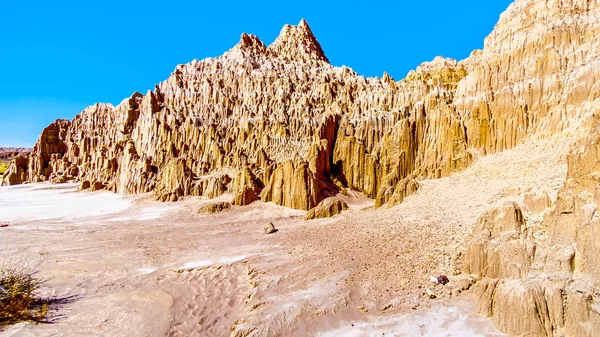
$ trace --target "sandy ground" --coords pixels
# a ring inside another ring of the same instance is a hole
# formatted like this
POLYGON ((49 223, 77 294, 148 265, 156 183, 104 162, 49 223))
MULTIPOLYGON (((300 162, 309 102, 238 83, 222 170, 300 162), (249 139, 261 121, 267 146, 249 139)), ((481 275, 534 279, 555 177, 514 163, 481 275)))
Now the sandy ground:
POLYGON ((554 139, 534 142, 476 161, 469 169, 447 178, 422 182, 422 188, 398 207, 372 210, 373 202, 354 192, 347 198, 351 210, 330 219, 303 222, 303 212, 258 202, 246 207, 235 207, 218 214, 197 214, 196 209, 209 201, 191 197, 176 203, 157 203, 148 196, 123 197, 104 192, 75 192, 77 186, 40 184, 0 188, 0 224, 10 224, 0 230, 0 264, 28 265, 38 269, 48 282, 43 295, 65 299, 65 303, 53 309, 54 324, 21 323, 1 331, 0 336, 230 336, 373 336, 502 336, 487 319, 475 314, 468 290, 457 297, 456 289, 467 282, 466 276, 459 274, 462 258, 473 224, 485 210, 509 200, 521 202, 524 190, 547 191, 553 198, 564 180, 566 141, 554 139), (446 274, 452 282, 445 286, 431 284, 429 277, 446 274), (271 220, 280 231, 271 235, 264 235, 263 226, 271 220), (431 299, 425 289, 435 292, 436 299, 431 299))

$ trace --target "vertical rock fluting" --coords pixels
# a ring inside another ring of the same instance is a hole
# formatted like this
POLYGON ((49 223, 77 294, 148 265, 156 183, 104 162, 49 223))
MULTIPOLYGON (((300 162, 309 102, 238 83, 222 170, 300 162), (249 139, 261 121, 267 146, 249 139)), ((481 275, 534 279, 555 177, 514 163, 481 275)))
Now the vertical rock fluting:
POLYGON ((559 193, 555 204, 545 215, 540 225, 528 228, 518 206, 512 203, 486 213, 475 226, 473 236, 465 258, 465 271, 481 278, 477 293, 480 300, 480 312, 492 317, 497 326, 503 331, 512 335, 553 336, 571 336, 594 337, 600 332, 600 266, 600 218, 597 213, 600 200, 600 114, 591 117, 591 132, 575 146, 568 158, 568 171, 565 183, 559 193))
MULTIPOLYGON (((508 228, 509 218, 497 216, 506 212, 501 208, 481 217, 474 231, 474 236, 465 259, 465 271, 481 278, 478 290, 481 312, 492 317, 498 328, 512 335, 553 336, 598 336, 600 329, 600 304, 598 280, 600 276, 598 239, 600 228, 597 213, 598 204, 600 123, 598 119, 600 103, 600 43, 595 37, 600 31, 600 4, 596 1, 530 1, 515 1, 502 16, 495 30, 487 39, 484 51, 474 54, 477 63, 457 89, 456 104, 473 115, 466 125, 469 147, 488 153, 511 147, 527 137, 543 137, 559 132, 587 135, 574 148, 568 160, 569 168, 564 187, 559 191, 557 200, 551 211, 546 213, 541 225, 523 230, 492 231, 488 228, 508 228), (506 115, 507 109, 516 113, 506 115)), ((548 206, 547 198, 542 198, 540 208, 530 196, 525 196, 525 203, 532 212, 548 206)))
POLYGON ((1 182, 0 186, 8 186, 13 185, 20 184, 27 181, 28 167, 29 162, 27 158, 22 156, 16 156, 11 162, 8 169, 1 182))
POLYGON ((185 189, 158 193, 157 199, 167 195, 218 195, 246 184, 247 169, 255 178, 253 190, 261 200, 300 209, 309 209, 333 194, 338 187, 349 187, 377 200, 377 205, 395 205, 418 188, 417 179, 443 177, 468 166, 475 156, 492 153, 513 147, 528 137, 545 137, 577 125, 589 111, 588 104, 599 95, 597 55, 600 50, 592 36, 597 27, 591 17, 598 15, 596 1, 569 2, 570 10, 554 1, 517 0, 502 17, 493 33, 486 39, 485 48, 462 62, 441 58, 425 63, 396 83, 387 73, 381 78, 365 78, 345 67, 332 67, 305 20, 297 26, 285 25, 276 41, 267 46, 255 36, 243 34, 238 44, 222 56, 177 66, 169 78, 144 95, 137 93, 117 106, 98 104, 86 109, 62 130, 55 145, 51 137, 40 137, 28 168, 28 181, 72 179, 85 182, 82 187, 97 185, 122 194, 149 192, 156 189, 162 172, 173 159, 181 159, 185 167, 185 189))

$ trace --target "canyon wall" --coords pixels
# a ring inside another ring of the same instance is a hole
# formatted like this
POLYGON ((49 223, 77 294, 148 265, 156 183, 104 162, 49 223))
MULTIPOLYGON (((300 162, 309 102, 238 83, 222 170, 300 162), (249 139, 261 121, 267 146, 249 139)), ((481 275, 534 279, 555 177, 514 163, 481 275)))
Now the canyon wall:
POLYGON ((382 79, 361 77, 348 68, 331 66, 306 22, 302 21, 297 27, 286 25, 275 42, 267 48, 257 37, 243 34, 238 45, 221 57, 178 66, 169 79, 144 95, 136 93, 116 107, 106 104, 98 104, 86 109, 72 121, 57 121, 43 131, 27 165, 18 169, 27 171, 26 178, 2 182, 8 184, 49 180, 54 182, 81 181, 82 187, 99 186, 121 194, 153 192, 159 200, 175 200, 184 195, 216 196, 225 192, 234 192, 236 204, 246 204, 258 199, 289 207, 308 210, 341 188, 356 189, 384 204, 394 197, 395 186, 411 175, 440 177, 470 164, 464 125, 451 103, 457 84, 467 72, 464 66, 452 60, 439 59, 418 69, 409 80, 395 82, 386 74, 382 79))
POLYGON ((465 258, 465 272, 474 275, 479 281, 476 293, 479 299, 481 313, 492 317, 495 323, 501 330, 514 336, 572 336, 591 337, 600 335, 600 287, 598 283, 600 276, 600 218, 597 213, 600 199, 600 113, 592 118, 593 125, 589 136, 577 143, 569 157, 567 178, 554 203, 545 195, 531 195, 525 198, 524 204, 530 217, 539 212, 543 214, 541 222, 526 221, 521 207, 515 203, 509 203, 498 209, 493 209, 480 218, 474 230, 473 237, 465 258))
MULTIPOLYGON (((515 1, 503 15, 495 30, 486 41, 486 49, 478 57, 486 61, 470 74, 492 74, 492 82, 503 88, 492 95, 499 100, 483 108, 478 108, 479 97, 490 97, 489 83, 479 81, 470 89, 461 91, 466 101, 474 107, 471 111, 507 121, 504 127, 514 122, 524 125, 533 138, 546 137, 561 132, 581 137, 568 159, 568 175, 555 203, 545 195, 524 195, 524 203, 529 217, 524 217, 521 205, 509 203, 482 216, 475 227, 472 240, 465 257, 464 270, 479 279, 477 290, 480 312, 491 317, 501 330, 513 336, 574 336, 591 337, 600 335, 600 309, 598 279, 600 275, 597 264, 600 253, 598 242, 600 231, 597 214, 599 177, 600 108, 600 44, 595 37, 600 31, 600 7, 597 1, 515 1), (505 111, 516 110, 522 112, 511 116, 505 111), (536 216, 543 216, 540 222, 531 220, 536 216), (520 118, 509 122, 507 118, 520 118)), ((479 134, 470 135, 471 140, 479 136, 482 151, 494 151, 513 144, 523 136, 520 131, 508 137, 499 138, 492 144, 487 142, 499 125, 482 120, 479 134)))
POLYGON ((71 121, 56 121, 43 131, 27 164, 20 162, 12 166, 22 173, 2 181, 2 185, 49 180, 53 182, 80 181, 83 187, 103 188, 122 194, 135 194, 153 191, 158 200, 176 200, 185 195, 214 197, 227 192, 234 193, 235 203, 244 205, 258 199, 293 208, 308 210, 343 188, 351 188, 377 200, 377 206, 397 204, 416 189, 418 179, 443 177, 468 166, 475 157, 511 148, 528 138, 545 137, 577 127, 589 115, 590 105, 600 94, 596 58, 600 50, 594 37, 598 26, 592 19, 599 9, 596 1, 533 1, 517 0, 502 16, 495 29, 485 41, 485 48, 461 62, 440 58, 424 63, 403 80, 395 81, 386 74, 379 78, 364 78, 348 68, 332 66, 307 23, 302 20, 298 26, 286 25, 273 43, 268 47, 255 36, 243 34, 239 43, 221 57, 179 65, 167 80, 145 94, 136 93, 117 106, 99 104, 89 107, 71 121))

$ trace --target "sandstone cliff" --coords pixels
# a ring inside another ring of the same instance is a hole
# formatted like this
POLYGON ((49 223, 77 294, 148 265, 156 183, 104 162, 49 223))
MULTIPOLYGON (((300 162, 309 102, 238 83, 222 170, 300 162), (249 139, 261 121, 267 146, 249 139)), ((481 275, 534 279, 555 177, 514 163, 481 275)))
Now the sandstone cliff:
POLYGON ((599 162, 600 121, 594 130, 571 154, 567 179, 554 204, 547 204, 547 195, 536 198, 526 195, 523 201, 530 218, 524 217, 521 207, 514 202, 490 211, 482 216, 474 230, 473 237, 465 259, 465 271, 481 279, 477 290, 482 314, 490 316, 501 330, 515 336, 597 336, 600 331, 600 288, 597 281, 600 276, 598 265, 600 254, 599 242, 600 222, 597 214, 600 177, 599 162), (545 206, 552 206, 543 212, 543 220, 535 221, 535 213, 545 206), (535 205, 545 205, 536 209, 535 205))
MULTIPOLYGON (((121 194, 153 192, 159 200, 176 200, 183 195, 201 195, 215 197, 225 192, 235 193, 236 204, 245 204, 259 199, 298 209, 310 209, 342 187, 357 190, 378 201, 378 205, 395 205, 417 189, 414 179, 443 177, 470 164, 474 157, 513 147, 527 137, 545 137, 577 124, 583 106, 599 93, 594 83, 596 68, 588 65, 596 55, 583 20, 574 30, 569 23, 579 16, 552 2, 518 1, 501 19, 496 29, 487 39, 485 48, 462 62, 440 58, 422 65, 403 80, 396 82, 386 74, 381 78, 363 78, 347 67, 332 67, 307 23, 302 20, 298 26, 285 25, 276 41, 267 46, 255 36, 243 34, 238 44, 222 56, 178 66, 169 78, 144 95, 137 92, 117 106, 97 104, 86 109, 72 121, 57 121, 43 131, 28 163, 15 163, 14 170, 25 173, 1 184, 42 181, 82 181, 82 187, 96 185, 121 194)), ((587 1, 579 12, 584 13, 595 7, 596 3, 587 1)))
MULTIPOLYGON (((505 89, 495 95, 500 102, 477 109, 479 97, 489 97, 488 83, 481 82, 473 87, 483 89, 479 95, 464 89, 462 102, 469 102, 480 115, 494 117, 498 121, 507 109, 520 109, 523 120, 513 119, 510 123, 518 123, 533 131, 534 137, 544 137, 560 131, 583 136, 582 140, 574 146, 568 161, 569 169, 565 183, 554 204, 545 193, 524 195, 522 207, 511 203, 483 215, 474 230, 473 239, 467 253, 464 270, 481 278, 477 292, 480 302, 480 312, 491 317, 501 330, 515 336, 598 336, 600 332, 600 315, 597 261, 600 253, 597 246, 599 229, 597 221, 598 152, 597 144, 600 139, 598 116, 600 105, 600 64, 598 40, 592 37, 600 31, 600 4, 595 1, 516 1, 502 17, 494 32, 486 41, 486 48, 477 58, 485 60, 487 50, 503 57, 487 54, 489 61, 470 74, 490 74, 493 81, 505 89), (528 215, 523 217, 523 207, 528 215)), ((487 141, 482 151, 498 150, 497 145, 510 146, 524 135, 519 129, 501 141, 488 142, 498 132, 486 132, 492 126, 498 130, 498 125, 482 120, 479 124, 480 133, 468 137, 487 141)))

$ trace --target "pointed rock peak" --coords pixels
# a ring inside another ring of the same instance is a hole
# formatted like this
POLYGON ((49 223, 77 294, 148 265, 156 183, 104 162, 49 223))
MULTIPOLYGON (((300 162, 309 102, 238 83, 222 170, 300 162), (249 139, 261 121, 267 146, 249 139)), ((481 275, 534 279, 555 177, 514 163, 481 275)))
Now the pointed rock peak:
POLYGON ((306 21, 303 18, 297 26, 292 26, 286 23, 278 37, 268 48, 276 57, 288 61, 307 62, 307 63, 320 61, 329 63, 327 58, 320 45, 306 21))
POLYGON ((241 48, 246 49, 265 49, 266 47, 265 45, 257 36, 249 34, 243 33, 238 44, 241 48))
POLYGON ((394 81, 394 80, 388 73, 384 71, 382 78, 382 81, 386 83, 393 83, 394 81))
POLYGON ((305 19, 301 19, 301 20, 298 25, 298 27, 302 29, 306 29, 310 31, 310 28, 308 24, 305 19))
POLYGON ((261 55, 266 53, 266 46, 257 36, 245 33, 243 33, 240 38, 240 41, 230 50, 226 53, 229 57, 240 58, 244 58, 251 55, 261 55))

